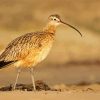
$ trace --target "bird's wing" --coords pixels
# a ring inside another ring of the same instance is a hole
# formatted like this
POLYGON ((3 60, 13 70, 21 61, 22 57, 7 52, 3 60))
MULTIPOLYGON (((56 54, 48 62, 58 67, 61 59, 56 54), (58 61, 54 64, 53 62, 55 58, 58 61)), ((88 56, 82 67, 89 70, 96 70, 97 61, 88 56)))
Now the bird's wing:
POLYGON ((15 39, 10 43, 8 45, 5 50, 0 56, 0 61, 6 61, 4 62, 11 61, 16 61, 24 58, 29 54, 31 49, 38 48, 39 46, 40 45, 38 39, 39 41, 39 35, 38 35, 34 33, 28 33, 15 39))

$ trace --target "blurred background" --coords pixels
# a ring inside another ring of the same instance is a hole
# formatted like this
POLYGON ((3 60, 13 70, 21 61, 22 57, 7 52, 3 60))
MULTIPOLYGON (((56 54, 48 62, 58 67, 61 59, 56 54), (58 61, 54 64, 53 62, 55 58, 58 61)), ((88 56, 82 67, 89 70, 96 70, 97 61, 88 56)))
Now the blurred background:
MULTIPOLYGON (((36 80, 41 80, 45 81, 49 84, 51 85, 64 83, 65 84, 74 84, 84 82, 89 83, 93 83, 100 82, 100 29, 100 0, 75 0, 77 1, 69 0, 38 0, 0 0, 0 49, 1 53, 2 51, 10 41, 21 35, 26 33, 31 32, 42 30, 42 29, 46 24, 48 20, 48 16, 52 14, 58 14, 61 16, 62 20, 74 26, 80 30, 83 35, 82 39, 78 34, 77 32, 70 28, 63 25, 59 26, 57 29, 56 33, 56 37, 54 45, 48 57, 41 63, 35 68, 35 76, 36 80)), ((9 84, 13 83, 16 76, 16 71, 14 67, 13 66, 0 70, 0 85, 9 84)), ((31 81, 29 77, 29 72, 28 74, 25 70, 20 78, 19 83, 26 82, 26 83, 30 83, 31 81)))

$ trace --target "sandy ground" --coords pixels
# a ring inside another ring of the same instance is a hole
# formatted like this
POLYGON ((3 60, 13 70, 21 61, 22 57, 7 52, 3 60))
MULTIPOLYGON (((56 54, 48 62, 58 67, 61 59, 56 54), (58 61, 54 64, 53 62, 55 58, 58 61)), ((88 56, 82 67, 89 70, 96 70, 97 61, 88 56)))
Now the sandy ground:
POLYGON ((83 85, 66 85, 62 84, 60 85, 56 85, 52 88, 57 89, 57 91, 34 91, 36 92, 32 91, 22 91, 18 90, 6 92, 0 92, 0 100, 57 100, 55 99, 60 100, 100 100, 100 84, 83 85))
POLYGON ((66 92, 68 91, 60 92, 54 92, 48 91, 34 92, 29 92, 25 91, 27 92, 15 91, 13 92, 0 92, 0 100, 100 100, 100 93, 90 92, 85 93, 87 92, 80 93, 78 92, 72 92, 70 91, 66 92))

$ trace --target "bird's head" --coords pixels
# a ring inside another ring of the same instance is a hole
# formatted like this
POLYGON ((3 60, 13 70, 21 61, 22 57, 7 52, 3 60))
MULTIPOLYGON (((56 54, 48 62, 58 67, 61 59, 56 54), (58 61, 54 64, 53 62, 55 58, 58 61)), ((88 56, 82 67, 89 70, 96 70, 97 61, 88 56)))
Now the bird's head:
POLYGON ((59 24, 64 24, 74 29, 75 30, 82 36, 81 32, 73 26, 67 23, 63 22, 58 14, 53 14, 55 15, 50 15, 48 19, 49 19, 49 24, 56 26, 61 25, 59 24))
POLYGON ((56 14, 52 15, 50 15, 48 19, 49 19, 50 24, 57 26, 60 24, 61 24, 60 16, 56 14))

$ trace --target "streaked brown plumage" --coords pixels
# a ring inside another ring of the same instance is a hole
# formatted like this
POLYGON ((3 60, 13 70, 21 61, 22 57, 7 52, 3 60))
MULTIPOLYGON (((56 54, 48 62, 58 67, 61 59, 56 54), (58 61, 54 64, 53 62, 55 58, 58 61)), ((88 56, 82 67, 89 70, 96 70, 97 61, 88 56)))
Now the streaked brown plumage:
MULTIPOLYGON (((26 67, 30 68, 33 67, 43 60, 45 59, 49 52, 52 46, 54 40, 56 28, 58 25, 62 23, 67 25, 71 27, 72 28, 74 28, 81 36, 81 34, 77 29, 70 25, 62 21, 61 22, 60 16, 55 14, 56 15, 53 15, 49 16, 49 21, 45 28, 40 32, 36 32, 28 33, 17 38, 10 43, 8 45, 5 50, 0 56, 0 62, 1 66, 0 68, 3 68, 5 64, 6 65, 13 62, 15 66, 19 68, 22 67, 26 67)), ((16 86, 16 85, 19 75, 18 73, 14 87, 15 90, 16 86)), ((35 91, 35 84, 33 81, 33 85, 35 91)), ((32 79, 34 82, 33 76, 32 79)))
POLYGON ((52 44, 54 40, 54 33, 52 33, 48 32, 48 33, 44 31, 45 32, 41 32, 29 33, 17 38, 10 43, 5 50, 1 55, 0 60, 7 61, 5 62, 12 61, 16 61, 16 63, 14 65, 18 67, 31 67, 35 65, 41 61, 46 57, 43 56, 46 56, 52 46, 52 44), (41 54, 42 52, 43 54, 43 55, 41 54))

